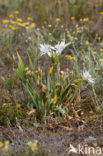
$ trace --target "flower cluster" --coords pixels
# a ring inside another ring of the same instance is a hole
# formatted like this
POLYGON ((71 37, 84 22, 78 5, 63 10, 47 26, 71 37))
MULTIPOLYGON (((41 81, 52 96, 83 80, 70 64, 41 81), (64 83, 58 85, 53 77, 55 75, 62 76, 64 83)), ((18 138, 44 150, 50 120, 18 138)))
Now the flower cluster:
POLYGON ((40 44, 40 56, 44 55, 44 54, 48 54, 49 57, 52 57, 52 51, 54 52, 55 54, 60 55, 62 52, 67 46, 70 45, 71 43, 67 43, 67 44, 64 41, 61 42, 62 43, 56 44, 55 46, 52 46, 48 44, 40 44), (52 50, 52 51, 51 50, 52 50))
POLYGON ((34 23, 32 18, 31 17, 27 17, 27 20, 24 22, 21 18, 17 17, 17 14, 19 14, 19 11, 15 11, 14 14, 10 14, 9 17, 9 19, 2 20, 2 23, 8 26, 8 28, 10 28, 12 30, 16 30, 22 27, 23 28, 27 29, 35 27, 36 24, 34 23))

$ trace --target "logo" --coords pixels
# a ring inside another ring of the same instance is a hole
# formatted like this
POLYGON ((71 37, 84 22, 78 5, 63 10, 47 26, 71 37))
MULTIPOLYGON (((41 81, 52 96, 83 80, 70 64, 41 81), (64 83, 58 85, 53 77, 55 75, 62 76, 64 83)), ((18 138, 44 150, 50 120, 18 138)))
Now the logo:
POLYGON ((77 148, 75 148, 71 143, 69 149, 68 154, 73 153, 82 154, 83 155, 87 154, 88 155, 93 154, 94 155, 98 155, 102 154, 102 148, 100 147, 96 147, 88 146, 87 144, 85 145, 78 144, 77 148))

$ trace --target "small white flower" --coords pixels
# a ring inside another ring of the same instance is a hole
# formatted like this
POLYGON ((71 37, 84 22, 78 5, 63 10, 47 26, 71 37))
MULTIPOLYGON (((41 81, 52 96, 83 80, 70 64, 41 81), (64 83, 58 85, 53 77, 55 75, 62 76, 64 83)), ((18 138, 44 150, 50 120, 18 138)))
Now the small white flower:
POLYGON ((54 46, 56 54, 61 54, 62 52, 70 43, 65 44, 65 42, 63 41, 59 44, 57 44, 54 46))
POLYGON ((47 44, 40 44, 40 56, 45 55, 43 54, 47 54, 51 57, 50 49, 54 49, 53 48, 51 45, 47 44))
POLYGON ((95 82, 95 81, 92 77, 88 71, 84 71, 83 74, 83 76, 82 76, 84 80, 88 81, 90 83, 94 84, 95 82))

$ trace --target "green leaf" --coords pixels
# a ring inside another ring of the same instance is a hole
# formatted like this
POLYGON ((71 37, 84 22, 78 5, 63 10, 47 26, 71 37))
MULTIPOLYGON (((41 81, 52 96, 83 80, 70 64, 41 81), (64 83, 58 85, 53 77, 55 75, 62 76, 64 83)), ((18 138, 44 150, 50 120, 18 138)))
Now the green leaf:
POLYGON ((26 85, 27 90, 35 106, 38 108, 38 97, 36 92, 35 89, 32 88, 28 85, 26 85))
POLYGON ((34 71, 34 67, 31 59, 29 55, 28 56, 29 60, 29 64, 30 70, 34 71))
POLYGON ((82 83, 82 80, 81 79, 77 79, 72 82, 77 85, 79 87, 81 87, 82 83))
POLYGON ((19 77, 21 81, 26 82, 26 74, 24 64, 19 54, 17 54, 18 56, 18 69, 16 69, 16 72, 19 77))
POLYGON ((70 86, 69 84, 66 89, 64 91, 61 96, 61 101, 63 101, 66 97, 68 93, 70 86))
POLYGON ((48 73, 46 72, 45 71, 46 79, 47 87, 49 92, 50 92, 51 86, 50 81, 50 77, 48 73))

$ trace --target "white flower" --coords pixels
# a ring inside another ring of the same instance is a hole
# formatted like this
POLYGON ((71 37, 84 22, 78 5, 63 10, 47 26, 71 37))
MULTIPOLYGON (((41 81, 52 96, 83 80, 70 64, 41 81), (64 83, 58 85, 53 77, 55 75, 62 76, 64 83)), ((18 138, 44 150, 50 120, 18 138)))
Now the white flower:
POLYGON ((89 73, 88 71, 84 71, 83 74, 83 79, 89 82, 90 83, 94 84, 95 82, 95 81, 89 73))
POLYGON ((51 57, 50 49, 54 49, 53 48, 51 45, 47 44, 40 44, 40 56, 45 55, 43 54, 47 54, 51 57))
POLYGON ((69 43, 65 44, 65 43, 63 40, 60 44, 56 44, 54 47, 48 44, 40 44, 40 56, 45 55, 43 54, 48 54, 49 57, 53 56, 52 55, 50 51, 51 50, 53 50, 55 53, 60 55, 65 48, 66 47, 71 44, 69 43))
POLYGON ((56 54, 61 54, 62 52, 70 43, 65 44, 65 42, 63 41, 59 44, 57 44, 54 46, 56 54))

